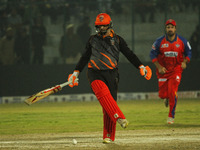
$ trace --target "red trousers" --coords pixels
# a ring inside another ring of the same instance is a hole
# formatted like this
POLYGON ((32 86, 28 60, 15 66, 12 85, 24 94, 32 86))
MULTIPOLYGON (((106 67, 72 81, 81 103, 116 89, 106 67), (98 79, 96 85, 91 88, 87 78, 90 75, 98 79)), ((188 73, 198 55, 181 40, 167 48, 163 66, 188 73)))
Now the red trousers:
POLYGON ((175 116, 175 112, 178 98, 177 94, 179 83, 180 85, 181 78, 181 74, 177 74, 173 76, 168 78, 158 78, 159 90, 159 96, 160 98, 165 99, 165 98, 169 100, 169 112, 168 117, 170 117, 174 118, 175 116))

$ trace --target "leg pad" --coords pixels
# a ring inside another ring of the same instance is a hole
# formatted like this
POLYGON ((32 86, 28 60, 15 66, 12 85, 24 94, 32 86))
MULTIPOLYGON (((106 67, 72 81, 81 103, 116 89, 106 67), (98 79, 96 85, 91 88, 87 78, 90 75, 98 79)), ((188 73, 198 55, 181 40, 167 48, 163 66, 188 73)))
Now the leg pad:
POLYGON ((125 118, 125 117, 122 112, 118 106, 116 101, 113 98, 107 86, 103 81, 99 80, 94 80, 91 84, 92 89, 100 103, 103 108, 109 116, 113 122, 116 122, 118 118, 126 119, 125 118))

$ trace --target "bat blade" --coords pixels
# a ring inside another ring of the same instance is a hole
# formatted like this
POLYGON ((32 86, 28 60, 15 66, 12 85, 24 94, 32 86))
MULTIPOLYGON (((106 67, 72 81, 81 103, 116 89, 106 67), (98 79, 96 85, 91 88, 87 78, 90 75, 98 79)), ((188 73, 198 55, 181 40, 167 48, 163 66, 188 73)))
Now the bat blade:
POLYGON ((50 88, 44 90, 32 95, 33 96, 28 97, 24 102, 28 105, 30 105, 48 96, 51 94, 55 93, 61 90, 62 89, 60 85, 50 88))

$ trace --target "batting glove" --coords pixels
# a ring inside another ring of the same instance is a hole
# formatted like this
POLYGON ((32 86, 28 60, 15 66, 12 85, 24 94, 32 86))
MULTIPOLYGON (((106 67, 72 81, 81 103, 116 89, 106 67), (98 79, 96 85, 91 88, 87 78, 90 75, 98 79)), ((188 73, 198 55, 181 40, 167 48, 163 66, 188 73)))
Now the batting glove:
POLYGON ((146 66, 142 65, 140 67, 139 65, 140 73, 140 74, 146 78, 148 80, 150 80, 152 76, 152 71, 150 67, 148 66, 144 67, 146 66))
POLYGON ((80 71, 76 70, 72 73, 74 74, 69 74, 68 78, 68 82, 72 82, 68 85, 71 87, 78 86, 78 78, 79 72, 80 71))

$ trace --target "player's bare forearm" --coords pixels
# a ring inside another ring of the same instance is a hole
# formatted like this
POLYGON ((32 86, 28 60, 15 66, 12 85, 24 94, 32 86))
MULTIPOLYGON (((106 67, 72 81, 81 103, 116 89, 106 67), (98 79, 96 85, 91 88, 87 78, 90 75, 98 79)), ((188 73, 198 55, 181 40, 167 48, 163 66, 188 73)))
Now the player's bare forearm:
POLYGON ((159 62, 157 61, 155 61, 154 64, 158 70, 159 73, 161 74, 165 74, 167 70, 165 67, 161 66, 159 62))

